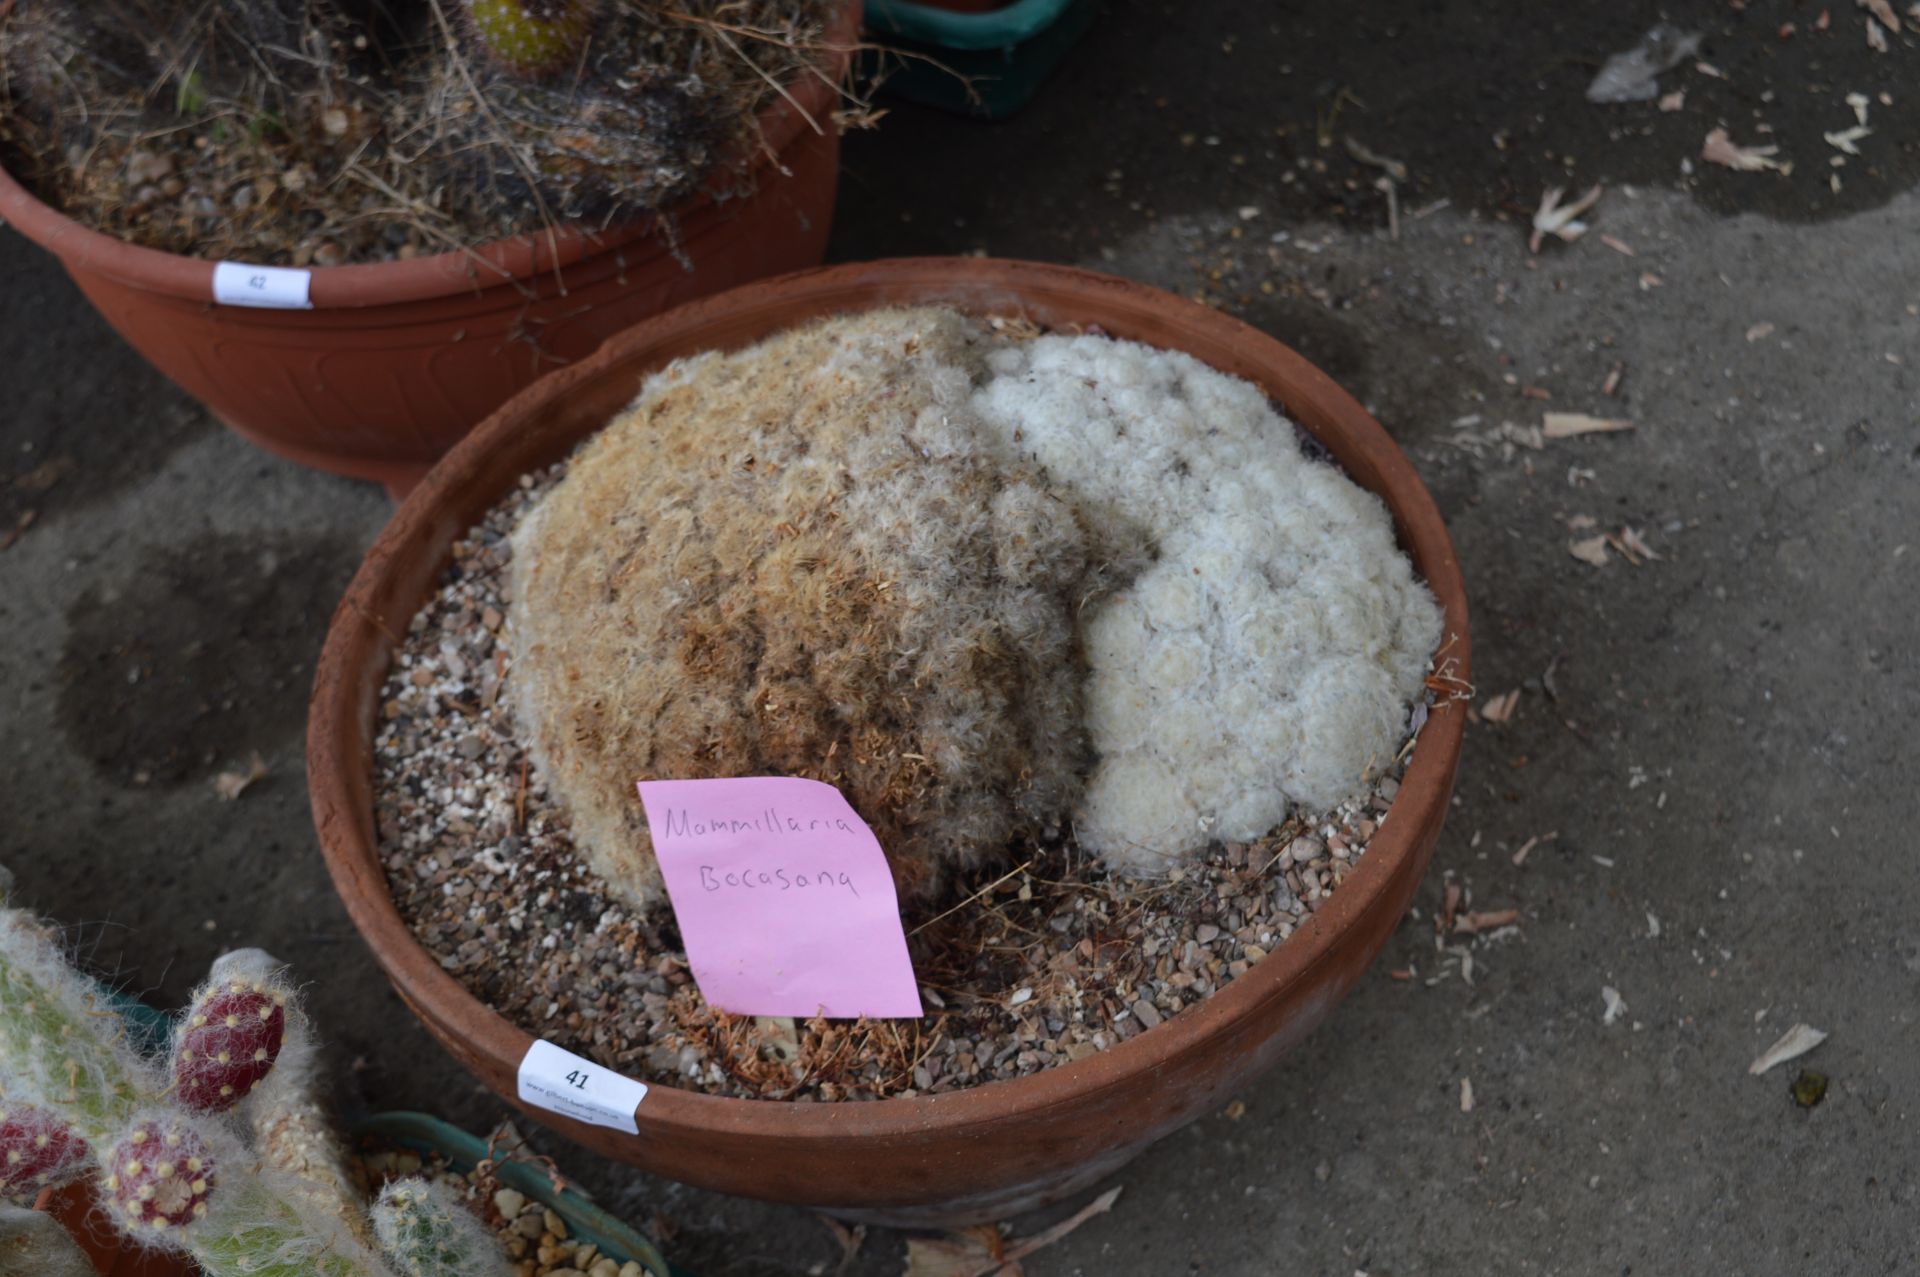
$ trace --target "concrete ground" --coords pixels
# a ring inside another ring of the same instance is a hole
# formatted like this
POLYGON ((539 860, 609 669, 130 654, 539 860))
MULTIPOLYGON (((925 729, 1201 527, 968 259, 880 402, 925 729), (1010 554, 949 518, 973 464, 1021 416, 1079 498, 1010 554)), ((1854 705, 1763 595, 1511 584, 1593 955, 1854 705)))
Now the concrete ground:
MULTIPOLYGON (((1165 1141, 1122 1174, 1118 1206, 1028 1262, 1029 1274, 1867 1273, 1920 1270, 1920 813, 1908 745, 1920 709, 1920 230, 1919 40, 1867 47, 1862 9, 1760 0, 1713 14, 1701 60, 1662 77, 1683 108, 1589 106, 1580 94, 1599 61, 1659 16, 1638 2, 1592 16, 1512 4, 1338 7, 1160 6, 1115 1, 1073 61, 1022 117, 991 127, 902 107, 848 147, 835 257, 978 251, 1087 263, 1217 302, 1305 351, 1368 403, 1410 453, 1451 523, 1472 592, 1480 701, 1519 689, 1511 719, 1471 729, 1455 808, 1415 914, 1321 1033, 1227 1111, 1165 1141), (1607 184, 1586 238, 1527 252, 1527 219, 1549 181, 1607 184), (1435 938, 1433 917, 1451 883, 1477 908, 1521 911, 1506 939, 1435 938), (1703 166, 1699 141, 1717 124, 1794 162, 1791 176, 1703 166), (1747 1064, 1796 1021, 1832 1034, 1811 1056, 1756 1078, 1747 1064), (1549 409, 1632 419, 1633 431, 1542 441, 1530 433, 1549 409), (1393 240, 1377 170, 1347 153, 1345 135, 1408 166, 1393 240), (1568 546, 1630 528, 1650 553, 1583 562, 1568 546), (1855 124, 1847 93, 1866 98, 1870 128, 1851 157, 1822 137, 1855 124), (1803 1065, 1831 1079, 1823 1103, 1802 1109, 1788 1091, 1803 1065)), ((96 965, 173 1005, 221 948, 260 943, 307 977, 348 1098, 376 1108, 424 1108, 482 1130, 504 1114, 431 1044, 387 988, 330 892, 308 823, 300 756, 306 686, 331 605, 389 509, 381 492, 267 458, 219 429, 122 347, 37 249, 0 234, 0 355, 11 407, 0 420, 1 856, 96 965), (269 774, 236 803, 218 801, 210 780, 258 751, 269 774)), ((652 1181, 550 1142, 571 1173, 699 1273, 773 1277, 841 1271, 841 1247, 813 1216, 652 1181)), ((903 1239, 875 1229, 844 1272, 897 1274, 903 1239)))

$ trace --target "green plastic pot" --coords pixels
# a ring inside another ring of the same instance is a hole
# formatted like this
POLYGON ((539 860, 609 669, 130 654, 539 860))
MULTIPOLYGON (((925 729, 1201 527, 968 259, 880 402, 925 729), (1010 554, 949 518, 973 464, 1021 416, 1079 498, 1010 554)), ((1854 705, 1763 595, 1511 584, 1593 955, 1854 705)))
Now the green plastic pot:
MULTIPOLYGON (((520 1161, 496 1161, 493 1173, 500 1182, 549 1208, 564 1220, 571 1235, 594 1244, 600 1253, 619 1262, 637 1262, 653 1277, 692 1277, 686 1271, 669 1264, 649 1239, 572 1188, 557 1187, 552 1175, 536 1164, 520 1161)), ((442 1120, 420 1113, 400 1111, 367 1115, 349 1122, 346 1129, 355 1140, 372 1138, 391 1142, 425 1155, 438 1153, 455 1171, 466 1173, 491 1156, 487 1142, 442 1120)))

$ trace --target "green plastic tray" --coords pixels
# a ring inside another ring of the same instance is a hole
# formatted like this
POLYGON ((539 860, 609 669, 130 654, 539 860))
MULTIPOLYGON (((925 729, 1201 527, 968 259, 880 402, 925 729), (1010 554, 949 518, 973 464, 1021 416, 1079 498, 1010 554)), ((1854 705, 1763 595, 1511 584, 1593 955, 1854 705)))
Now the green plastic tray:
POLYGON ((865 29, 876 41, 907 55, 904 59, 873 55, 893 68, 881 87, 884 92, 935 107, 984 118, 1001 119, 1024 107, 1095 18, 1102 0, 1023 0, 987 13, 961 13, 907 0, 864 0, 865 29))

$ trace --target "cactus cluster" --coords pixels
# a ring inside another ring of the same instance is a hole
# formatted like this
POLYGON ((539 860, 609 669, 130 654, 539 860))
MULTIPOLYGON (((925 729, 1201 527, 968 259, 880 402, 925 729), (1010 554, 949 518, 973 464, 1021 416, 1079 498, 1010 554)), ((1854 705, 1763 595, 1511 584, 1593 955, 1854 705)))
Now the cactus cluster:
POLYGON ((512 1269, 496 1241, 444 1183, 408 1178, 386 1184, 372 1210, 372 1221, 382 1248, 402 1277, 432 1277, 436 1274, 458 1273, 471 1277, 510 1277, 512 1269))
POLYGON ((367 1205, 350 1188, 341 1143, 324 1121, 314 1090, 311 1035, 280 965, 258 949, 224 955, 181 1017, 164 1060, 148 1060, 130 1046, 123 1022, 89 979, 66 964, 53 931, 6 902, 7 879, 0 869, 0 1201, 31 1202, 38 1193, 93 1175, 108 1219, 128 1238, 145 1247, 186 1250, 207 1277, 454 1277, 507 1271, 498 1246, 476 1220, 464 1227, 458 1202, 419 1183, 399 1186, 382 1198, 379 1235, 396 1238, 393 1246, 378 1245, 367 1205))
POLYGON ((465 0, 465 11, 472 40, 503 68, 523 75, 538 76, 557 71, 577 60, 593 30, 598 6, 593 0, 465 0))

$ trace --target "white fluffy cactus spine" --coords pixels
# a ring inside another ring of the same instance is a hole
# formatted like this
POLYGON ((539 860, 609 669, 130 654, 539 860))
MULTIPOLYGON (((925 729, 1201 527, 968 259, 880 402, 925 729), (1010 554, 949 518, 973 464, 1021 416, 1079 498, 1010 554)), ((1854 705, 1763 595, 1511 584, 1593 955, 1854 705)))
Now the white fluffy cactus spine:
POLYGON ((121 1020, 98 994, 97 986, 66 965, 51 932, 23 910, 0 908, 0 1063, 7 1095, 53 1110, 84 1139, 95 1146, 119 1133, 143 1101, 142 1083, 152 1083, 151 1073, 129 1046, 121 1020))
POLYGON ((309 1021, 287 984, 284 964, 261 949, 244 949, 223 954, 210 970, 210 985, 252 984, 283 992, 283 1037, 273 1069, 250 1094, 241 1110, 258 1154, 265 1166, 285 1176, 289 1193, 312 1213, 343 1222, 361 1246, 375 1246, 366 1212, 364 1190, 348 1168, 347 1151, 323 1099, 317 1051, 309 1021))
POLYGON ((374 1227, 386 1254, 403 1277, 438 1277, 460 1273, 464 1277, 511 1277, 513 1269, 495 1239, 448 1185, 423 1179, 401 1179, 388 1184, 382 1191, 372 1213, 374 1227))

